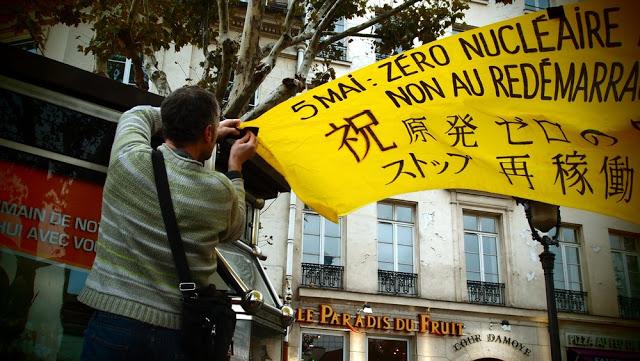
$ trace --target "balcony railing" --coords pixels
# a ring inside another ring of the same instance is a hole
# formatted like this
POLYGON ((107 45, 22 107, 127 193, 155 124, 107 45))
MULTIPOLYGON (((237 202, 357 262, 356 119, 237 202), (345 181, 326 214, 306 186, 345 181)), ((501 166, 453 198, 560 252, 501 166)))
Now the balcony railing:
POLYGON ((475 281, 467 281, 469 302, 472 303, 495 305, 505 305, 505 287, 504 283, 498 283, 475 281))
POLYGON ((321 288, 342 289, 343 270, 343 266, 324 265, 320 264, 302 263, 302 285, 304 286, 321 288))
POLYGON ((385 294, 402 295, 409 295, 413 296, 417 295, 417 274, 411 273, 378 270, 378 275, 379 293, 385 294))
POLYGON ((560 289, 555 289, 555 299, 557 311, 561 312, 582 313, 586 314, 587 312, 586 295, 588 294, 586 292, 566 290, 560 289))
POLYGON ((619 309, 620 317, 624 319, 629 319, 640 320, 640 298, 634 298, 622 296, 618 296, 619 309))
POLYGON ((338 43, 333 43, 329 45, 327 49, 322 51, 318 54, 318 58, 319 57, 327 59, 343 61, 347 61, 347 45, 342 42, 336 42, 338 43))

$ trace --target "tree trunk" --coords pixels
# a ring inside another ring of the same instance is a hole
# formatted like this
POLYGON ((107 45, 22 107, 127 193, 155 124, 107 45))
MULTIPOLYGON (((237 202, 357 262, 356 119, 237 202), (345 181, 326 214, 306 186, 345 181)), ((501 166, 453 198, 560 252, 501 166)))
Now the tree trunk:
POLYGON ((149 90, 148 82, 144 80, 143 61, 141 56, 134 56, 132 59, 132 70, 134 73, 134 81, 137 87, 144 90, 149 90))
MULTIPOLYGON (((221 105, 229 82, 232 69, 232 60, 237 49, 237 46, 231 38, 229 34, 229 16, 228 1, 222 0, 217 0, 218 9, 219 43, 222 46, 221 61, 219 68, 215 93, 216 98, 221 105)), ((207 46, 209 44, 203 44, 203 46, 207 46)))
POLYGON ((101 76, 108 77, 107 70, 107 59, 97 55, 95 57, 95 68, 94 73, 95 73, 101 76))
POLYGON ((223 112, 227 117, 232 118, 238 117, 255 92, 249 90, 250 86, 253 81, 260 50, 259 46, 264 8, 264 1, 254 0, 249 2, 245 19, 237 66, 236 66, 234 79, 228 102, 223 112))

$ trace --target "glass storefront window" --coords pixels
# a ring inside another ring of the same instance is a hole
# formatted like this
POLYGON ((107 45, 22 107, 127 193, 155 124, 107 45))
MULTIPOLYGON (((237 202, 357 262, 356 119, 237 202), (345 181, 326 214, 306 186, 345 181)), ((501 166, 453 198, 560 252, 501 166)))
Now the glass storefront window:
MULTIPOLYGON (((106 175, 101 169, 106 169, 116 123, 27 95, 2 88, 0 96, 0 360, 79 360, 82 347, 83 334, 92 310, 77 301, 77 296, 83 286, 95 256, 95 244, 99 227, 102 190, 106 175)), ((67 103, 75 103, 75 99, 65 98, 67 103)))
POLYGON ((0 334, 0 360, 79 360, 81 351, 83 333, 92 310, 77 301, 76 297, 82 288, 94 257, 100 211, 102 185, 106 176, 102 173, 0 146, 0 334))
POLYGON ((302 361, 342 361, 344 358, 344 336, 338 335, 327 334, 307 332, 302 332, 302 361))
POLYGON ((102 119, 55 104, 8 90, 0 88, 0 138, 44 150, 105 166, 108 165, 109 156, 117 124, 115 122, 102 119))
POLYGON ((411 359, 407 340, 379 338, 368 338, 368 361, 407 361, 411 359))
POLYGON ((92 310, 77 301, 76 294, 82 287, 88 271, 61 264, 53 263, 25 256, 3 248, 0 252, 0 278, 2 278, 0 329, 0 358, 7 360, 79 360, 82 347, 83 333, 92 310))

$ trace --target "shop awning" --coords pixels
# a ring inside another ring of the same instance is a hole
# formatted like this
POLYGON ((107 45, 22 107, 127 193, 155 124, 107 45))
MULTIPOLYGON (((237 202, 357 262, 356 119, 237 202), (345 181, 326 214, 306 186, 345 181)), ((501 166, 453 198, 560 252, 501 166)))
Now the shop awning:
POLYGON ((640 352, 623 351, 607 350, 569 347, 567 351, 567 360, 570 361, 631 361, 640 360, 640 352))

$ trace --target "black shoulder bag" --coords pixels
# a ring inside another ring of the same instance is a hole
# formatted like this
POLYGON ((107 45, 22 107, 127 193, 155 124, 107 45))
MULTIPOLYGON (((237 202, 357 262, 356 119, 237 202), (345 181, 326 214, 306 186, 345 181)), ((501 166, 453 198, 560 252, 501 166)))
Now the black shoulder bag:
POLYGON ((236 318, 229 299, 223 291, 217 291, 214 285, 198 288, 192 279, 191 274, 187 261, 172 202, 163 155, 159 150, 152 150, 152 160, 159 201, 163 219, 179 278, 179 289, 182 294, 182 332, 183 346, 186 353, 192 360, 230 360, 232 340, 235 329, 236 318))

